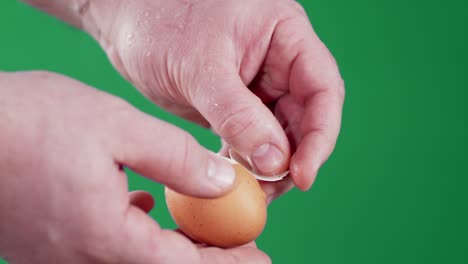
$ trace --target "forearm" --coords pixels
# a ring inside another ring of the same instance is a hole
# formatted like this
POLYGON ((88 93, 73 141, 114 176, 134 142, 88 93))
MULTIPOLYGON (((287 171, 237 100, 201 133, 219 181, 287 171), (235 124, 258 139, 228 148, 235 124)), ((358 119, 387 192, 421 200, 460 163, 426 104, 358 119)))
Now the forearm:
POLYGON ((103 31, 109 30, 115 17, 111 15, 116 13, 122 0, 22 0, 22 1, 64 21, 91 34, 96 38, 100 38, 103 31))
POLYGON ((57 17, 62 20, 77 27, 81 28, 83 27, 81 18, 84 16, 90 6, 92 0, 22 0, 25 2, 39 9, 52 15, 57 17))

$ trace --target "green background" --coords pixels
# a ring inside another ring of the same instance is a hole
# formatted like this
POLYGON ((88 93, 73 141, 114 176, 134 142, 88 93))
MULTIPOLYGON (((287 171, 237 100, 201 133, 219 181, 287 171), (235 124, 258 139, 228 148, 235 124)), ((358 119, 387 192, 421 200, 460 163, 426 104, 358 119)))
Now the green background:
MULTIPOLYGON (((302 0, 316 30, 335 55, 346 83, 347 93, 342 131, 334 154, 320 172, 318 179, 310 192, 304 193, 294 190, 269 207, 269 220, 263 235, 258 239, 259 246, 269 254, 275 263, 468 263, 468 186, 467 147, 468 43, 468 1, 406 1, 398 0, 388 1, 302 0)), ((206 131, 163 112, 147 101, 114 71, 98 45, 87 35, 13 0, 2 0, 0 4, 0 70, 10 71, 32 69, 44 69, 65 74, 124 98, 142 110, 186 128, 206 147, 215 150, 220 146, 218 138, 206 131)), ((147 189, 156 196, 157 207, 151 214, 165 227, 174 227, 165 206, 161 186, 132 174, 130 178, 130 189, 147 189)))

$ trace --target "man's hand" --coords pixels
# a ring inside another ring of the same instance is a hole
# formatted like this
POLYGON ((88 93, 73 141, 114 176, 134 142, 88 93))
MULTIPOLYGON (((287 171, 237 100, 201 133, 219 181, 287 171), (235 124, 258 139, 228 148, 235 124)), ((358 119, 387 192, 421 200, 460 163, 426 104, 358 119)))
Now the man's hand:
MULTIPOLYGON (((292 0, 137 0, 72 0, 68 1, 48 0, 26 0, 47 11, 87 30, 98 40, 117 69, 143 93, 157 104, 178 115, 203 125, 210 126, 220 135, 227 145, 235 149, 244 159, 249 160, 257 171, 264 174, 274 174, 289 169, 295 185, 304 191, 310 188, 320 167, 328 158, 334 148, 340 127, 342 107, 344 98, 344 85, 333 57, 314 32, 306 14, 300 5, 292 0)), ((288 181, 270 185, 266 189, 271 199, 291 188, 292 184, 288 181)))
POLYGON ((339 132, 344 94, 343 83, 334 59, 325 46, 315 34, 305 12, 297 2, 289 0, 217 0, 197 1, 193 0, 177 1, 169 0, 141 1, 123 1, 112 16, 112 23, 100 23, 107 26, 97 31, 90 30, 100 41, 117 69, 154 102, 172 112, 201 124, 210 124, 224 141, 252 163, 257 170, 265 174, 275 174, 289 168, 295 184, 304 191, 310 187, 320 167, 327 159, 333 150, 339 132))
POLYGON ((228 190, 235 177, 231 166, 203 148, 186 132, 141 113, 123 101, 62 76, 43 72, 0 73, 0 225, 0 254, 13 264, 30 263, 148 263, 269 263, 268 257, 252 245, 229 250, 197 247, 187 238, 175 231, 163 230, 146 214, 154 205, 151 195, 144 192, 127 193, 127 179, 123 168, 127 167, 153 180, 167 185, 177 191, 202 197, 215 197, 228 190))

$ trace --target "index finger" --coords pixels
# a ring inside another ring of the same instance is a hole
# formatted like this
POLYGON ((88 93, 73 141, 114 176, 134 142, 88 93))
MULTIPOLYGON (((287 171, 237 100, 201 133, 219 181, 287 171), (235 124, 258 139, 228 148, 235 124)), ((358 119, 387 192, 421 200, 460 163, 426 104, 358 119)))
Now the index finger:
POLYGON ((340 75, 338 67, 334 58, 326 47, 313 31, 311 26, 309 28, 306 37, 302 43, 297 56, 292 66, 290 76, 290 85, 291 95, 301 102, 304 108, 304 112, 300 125, 300 132, 302 139, 290 163, 290 172, 297 186, 303 190, 309 189, 313 182, 319 169, 331 154, 335 146, 340 129, 341 123, 342 109, 344 101, 344 83, 340 75))

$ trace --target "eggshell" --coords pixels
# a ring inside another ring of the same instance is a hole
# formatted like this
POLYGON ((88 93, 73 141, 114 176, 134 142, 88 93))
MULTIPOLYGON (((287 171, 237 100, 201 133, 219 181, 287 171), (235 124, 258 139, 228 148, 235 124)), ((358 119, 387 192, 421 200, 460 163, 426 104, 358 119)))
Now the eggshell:
POLYGON ((196 241, 209 245, 225 248, 239 246, 255 240, 262 232, 266 223, 267 209, 266 200, 266 196, 259 184, 249 171, 239 164, 234 165, 237 177, 233 187, 230 192, 221 197, 212 199, 205 199, 187 196, 176 192, 166 187, 165 192, 166 200, 168 208, 172 217, 182 231, 196 241))

